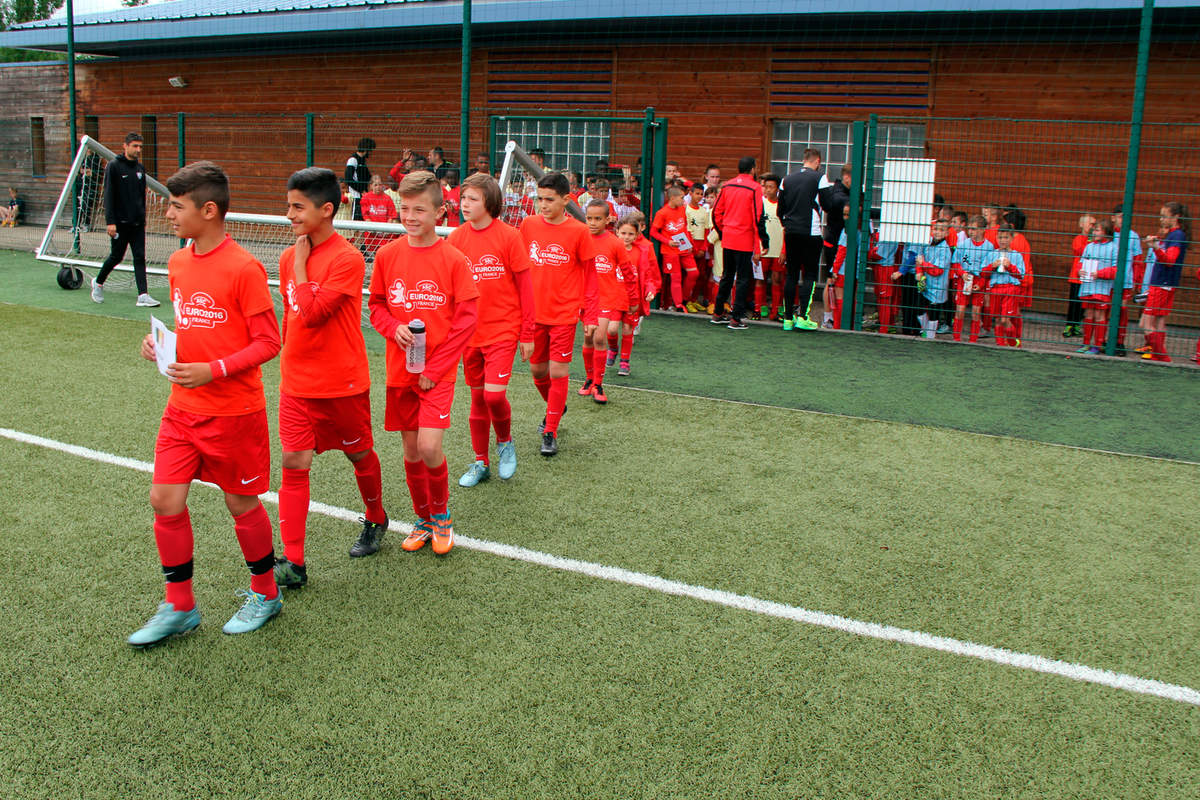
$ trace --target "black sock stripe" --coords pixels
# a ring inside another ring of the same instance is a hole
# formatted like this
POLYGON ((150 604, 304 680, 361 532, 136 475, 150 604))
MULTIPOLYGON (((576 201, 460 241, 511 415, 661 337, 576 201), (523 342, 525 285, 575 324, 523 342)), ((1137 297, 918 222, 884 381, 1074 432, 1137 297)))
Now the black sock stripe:
POLYGON ((260 575, 268 572, 272 570, 274 565, 274 556, 273 552, 269 552, 266 556, 258 560, 254 561, 247 560, 246 562, 252 575, 260 575))
POLYGON ((163 565, 162 568, 166 582, 183 582, 191 579, 193 575, 193 561, 191 560, 182 564, 171 566, 163 565))

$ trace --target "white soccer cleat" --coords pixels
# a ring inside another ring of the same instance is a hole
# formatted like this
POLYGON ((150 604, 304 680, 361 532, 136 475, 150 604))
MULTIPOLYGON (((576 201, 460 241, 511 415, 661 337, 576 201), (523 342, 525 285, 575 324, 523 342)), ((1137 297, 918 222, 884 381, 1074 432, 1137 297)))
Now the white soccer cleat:
POLYGON ((136 306, 141 307, 158 307, 162 304, 147 293, 143 293, 138 296, 136 303, 136 306))
POLYGON ((104 303, 104 296, 103 285, 93 280, 91 292, 91 298, 94 303, 104 303))

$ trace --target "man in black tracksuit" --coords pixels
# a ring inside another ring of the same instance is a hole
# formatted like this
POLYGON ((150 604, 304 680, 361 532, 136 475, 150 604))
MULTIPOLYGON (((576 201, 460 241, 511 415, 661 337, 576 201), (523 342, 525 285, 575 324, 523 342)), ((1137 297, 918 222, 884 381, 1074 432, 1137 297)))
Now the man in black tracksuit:
POLYGON ((375 141, 368 137, 362 137, 358 142, 356 151, 347 159, 344 176, 344 180, 347 185, 347 193, 351 203, 351 215, 354 220, 363 220, 360 202, 361 198, 368 190, 371 178, 371 172, 366 162, 376 147, 375 141))
POLYGON ((821 190, 831 185, 821 168, 821 154, 816 149, 804 150, 801 169, 787 175, 780 186, 778 212, 784 228, 784 241, 786 254, 785 307, 784 330, 791 330, 795 327, 810 330, 820 326, 808 318, 809 305, 818 277, 823 244, 818 195, 821 190), (799 282, 799 301, 797 305, 797 288, 799 282))
POLYGON ((128 247, 133 253, 135 279, 138 291, 137 306, 156 307, 161 304, 148 294, 145 260, 146 181, 144 167, 139 163, 144 137, 134 131, 125 136, 123 154, 110 161, 105 170, 103 199, 107 232, 111 240, 111 250, 92 286, 92 300, 98 303, 103 303, 103 285, 109 274, 123 259, 128 247))

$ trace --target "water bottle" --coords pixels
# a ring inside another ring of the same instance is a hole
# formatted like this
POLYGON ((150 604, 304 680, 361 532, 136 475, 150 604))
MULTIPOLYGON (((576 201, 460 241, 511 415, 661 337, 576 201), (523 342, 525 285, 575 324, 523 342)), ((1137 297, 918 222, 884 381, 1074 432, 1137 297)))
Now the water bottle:
POLYGON ((426 335, 424 323, 418 319, 413 319, 407 325, 413 336, 413 341, 407 351, 406 365, 408 373, 419 374, 424 373, 426 358, 426 335))

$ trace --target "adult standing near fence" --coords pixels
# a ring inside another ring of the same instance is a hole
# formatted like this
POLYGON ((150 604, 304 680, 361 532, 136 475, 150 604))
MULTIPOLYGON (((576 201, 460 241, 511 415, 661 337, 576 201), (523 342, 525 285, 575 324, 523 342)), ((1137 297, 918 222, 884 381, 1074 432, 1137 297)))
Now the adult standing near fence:
POLYGON ((712 324, 726 324, 731 330, 743 330, 747 328, 743 320, 747 308, 752 306, 753 259, 765 253, 768 239, 763 208, 763 189, 754 176, 756 161, 751 155, 739 159, 738 175, 723 186, 712 211, 713 225, 720 237, 724 253, 724 269, 714 304, 712 324), (726 317, 725 309, 736 279, 731 315, 726 317))
POLYGON ((786 262, 784 330, 796 328, 810 330, 820 326, 809 319, 809 308, 819 273, 819 267, 824 242, 821 221, 821 210, 818 200, 819 192, 832 186, 821 167, 822 159, 821 153, 814 149, 806 149, 802 155, 802 168, 786 175, 780 188, 778 211, 784 227, 786 262))
POLYGON ((111 272, 124 258, 127 248, 133 251, 135 280, 138 291, 137 306, 156 307, 161 304, 148 294, 145 259, 146 180, 144 167, 139 162, 144 140, 140 133, 130 131, 124 139, 123 154, 111 160, 105 168, 103 198, 107 232, 111 240, 111 250, 92 286, 91 299, 97 303, 104 303, 103 284, 111 272))
POLYGON ((357 220, 363 220, 360 203, 362 195, 367 192, 370 183, 371 173, 366 161, 376 147, 375 141, 368 137, 362 137, 357 144, 356 151, 348 159, 345 167, 344 180, 347 185, 347 195, 350 199, 352 219, 357 220))

